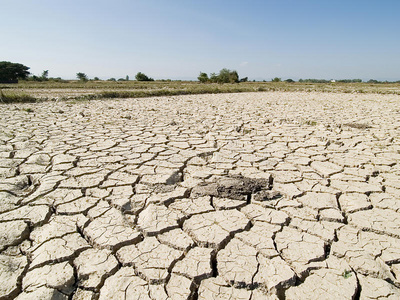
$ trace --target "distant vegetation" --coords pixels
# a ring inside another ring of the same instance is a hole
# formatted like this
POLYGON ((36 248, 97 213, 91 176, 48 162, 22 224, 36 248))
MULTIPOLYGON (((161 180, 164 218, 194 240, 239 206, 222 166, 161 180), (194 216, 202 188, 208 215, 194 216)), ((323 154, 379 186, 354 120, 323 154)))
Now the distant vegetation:
POLYGON ((79 71, 76 75, 79 81, 83 82, 87 82, 88 80, 88 76, 84 73, 80 72, 79 71))
MULTIPOLYGON (((200 75, 198 76, 198 80, 203 83, 238 83, 239 81, 239 76, 237 72, 238 71, 232 71, 228 69, 224 68, 217 74, 215 73, 211 73, 209 77, 206 73, 200 72, 200 75)), ((246 79, 241 82, 247 81, 247 76, 246 79)))
POLYGON ((207 74, 200 71, 197 81, 186 81, 165 79, 161 80, 155 80, 140 72, 136 73, 135 80, 130 80, 129 76, 117 79, 113 77, 102 81, 98 76, 91 79, 83 72, 76 73, 77 80, 67 80, 49 77, 49 70, 45 70, 39 75, 30 75, 28 66, 9 62, 0 62, 0 103, 31 102, 54 99, 61 100, 82 100, 116 98, 137 98, 142 97, 225 93, 290 91, 295 92, 329 92, 352 93, 356 94, 365 93, 392 94, 400 95, 400 81, 392 82, 384 82, 372 79, 366 82, 359 79, 341 79, 337 80, 315 79, 301 79, 297 82, 292 79, 283 79, 279 77, 274 77, 268 82, 264 80, 257 82, 246 77, 239 79, 239 75, 236 71, 225 68, 218 73, 207 74))
MULTIPOLYGON (((317 79, 299 79, 298 83, 332 83, 336 82, 343 83, 361 83, 364 82, 360 79, 343 79, 335 80, 317 79)), ((400 83, 400 79, 399 81, 380 81, 372 79, 371 79, 366 82, 367 83, 400 83)))
POLYGON ((154 81, 154 79, 149 77, 143 73, 139 72, 138 72, 135 77, 136 80, 139 81, 154 81))

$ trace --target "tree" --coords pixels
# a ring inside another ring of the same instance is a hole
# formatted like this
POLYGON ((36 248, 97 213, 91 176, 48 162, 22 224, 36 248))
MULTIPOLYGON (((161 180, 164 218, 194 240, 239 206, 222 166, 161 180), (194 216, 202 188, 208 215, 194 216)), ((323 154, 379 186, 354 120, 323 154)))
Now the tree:
POLYGON ((205 83, 209 81, 208 75, 205 73, 200 72, 200 76, 199 74, 198 79, 201 83, 205 83))
POLYGON ((146 75, 144 73, 138 72, 135 77, 137 81, 154 81, 154 79, 152 78, 150 78, 146 75))
MULTIPOLYGON (((213 82, 222 83, 238 83, 239 81, 239 76, 237 72, 237 71, 234 70, 232 71, 228 69, 224 68, 222 69, 221 69, 218 75, 215 73, 211 73, 210 76, 209 81, 213 82)), ((201 79, 198 76, 199 80, 201 79)), ((200 76, 202 74, 201 72, 200 76)))
POLYGON ((131 80, 130 79, 128 75, 126 75, 125 80, 127 81, 131 80))
POLYGON ((81 72, 78 72, 76 75, 79 80, 84 82, 88 81, 88 78, 86 74, 81 72))
POLYGON ((272 82, 281 82, 281 78, 276 77, 272 79, 272 82))
POLYGON ((93 81, 94 80, 95 81, 99 81, 100 80, 99 77, 94 77, 93 81))
POLYGON ((232 83, 238 83, 239 81, 239 76, 237 72, 238 71, 233 70, 235 71, 230 71, 229 76, 229 82, 232 83))
POLYGON ((245 78, 242 78, 238 81, 241 82, 248 82, 248 77, 243 77, 245 78))
POLYGON ((19 78, 20 79, 26 79, 30 73, 28 72, 29 68, 29 67, 26 66, 18 63, 13 63, 6 61, 1 61, 0 64, 0 83, 17 83, 19 78))
POLYGON ((295 81, 292 79, 286 79, 288 80, 284 80, 289 83, 293 83, 295 81))
POLYGON ((215 83, 216 82, 218 81, 218 75, 215 73, 211 73, 210 76, 210 81, 215 83))
POLYGON ((44 70, 42 73, 41 78, 42 80, 47 81, 48 80, 48 76, 49 72, 48 70, 44 70))
POLYGON ((220 83, 234 83, 239 82, 239 77, 237 71, 232 71, 228 69, 224 68, 222 69, 221 69, 219 73, 217 82, 220 83))

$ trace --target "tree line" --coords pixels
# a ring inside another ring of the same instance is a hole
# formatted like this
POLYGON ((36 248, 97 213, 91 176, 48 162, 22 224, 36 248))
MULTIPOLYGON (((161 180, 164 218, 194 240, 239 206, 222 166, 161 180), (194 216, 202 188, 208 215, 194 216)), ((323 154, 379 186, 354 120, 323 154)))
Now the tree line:
MULTIPOLYGON (((54 78, 49 76, 49 70, 44 70, 40 76, 33 75, 28 71, 30 68, 22 64, 5 61, 0 61, 0 83, 17 83, 19 79, 31 81, 56 81, 60 82, 64 80, 59 77, 54 78)), ((249 77, 246 77, 239 79, 239 75, 237 71, 224 68, 217 73, 211 73, 208 76, 207 73, 201 72, 197 78, 201 83, 232 83, 247 82, 249 77)), ((330 83, 334 82, 347 83, 359 83, 364 82, 360 79, 341 79, 337 80, 315 79, 299 79, 298 83, 330 83)), ((154 81, 154 79, 139 71, 135 76, 136 81, 154 81)), ((86 74, 82 72, 77 72, 76 76, 79 81, 85 82, 90 80, 86 74)), ((380 81, 373 79, 369 79, 366 83, 376 84, 385 83, 400 83, 400 81, 380 81)), ((118 78, 120 79, 110 78, 106 80, 110 81, 129 81, 130 79, 128 75, 124 78, 118 78)), ((282 82, 281 78, 276 77, 271 79, 271 82, 282 82)), ((290 79, 286 79, 285 82, 292 83, 296 81, 290 79)), ((97 77, 94 77, 93 80, 101 80, 97 77)))

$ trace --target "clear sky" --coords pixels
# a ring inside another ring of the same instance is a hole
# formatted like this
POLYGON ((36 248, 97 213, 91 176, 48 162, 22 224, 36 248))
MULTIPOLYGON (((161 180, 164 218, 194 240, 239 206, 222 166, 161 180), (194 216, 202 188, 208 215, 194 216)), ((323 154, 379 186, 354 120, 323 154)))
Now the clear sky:
POLYGON ((156 79, 196 79, 200 71, 210 73, 226 68, 238 71, 240 77, 269 80, 274 77, 298 79, 303 78, 343 79, 352 78, 387 80, 400 80, 400 0, 253 0, 246 1, 226 0, 95 0, 0 0, 0 60, 22 63, 30 67, 33 74, 40 75, 43 70, 49 69, 49 76, 74 79, 77 72, 85 72, 91 79, 95 76, 105 79, 112 77, 119 78, 129 75, 132 80, 138 71, 156 79))

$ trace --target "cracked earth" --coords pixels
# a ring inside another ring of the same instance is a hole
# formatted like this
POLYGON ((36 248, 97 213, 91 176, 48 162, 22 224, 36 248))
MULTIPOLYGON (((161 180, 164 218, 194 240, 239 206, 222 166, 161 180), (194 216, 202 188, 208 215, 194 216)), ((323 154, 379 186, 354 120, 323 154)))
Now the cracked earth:
POLYGON ((49 103, 0 105, 0 299, 246 299, 400 299, 400 97, 395 95, 296 93, 266 93, 204 95, 67 103, 49 103))

